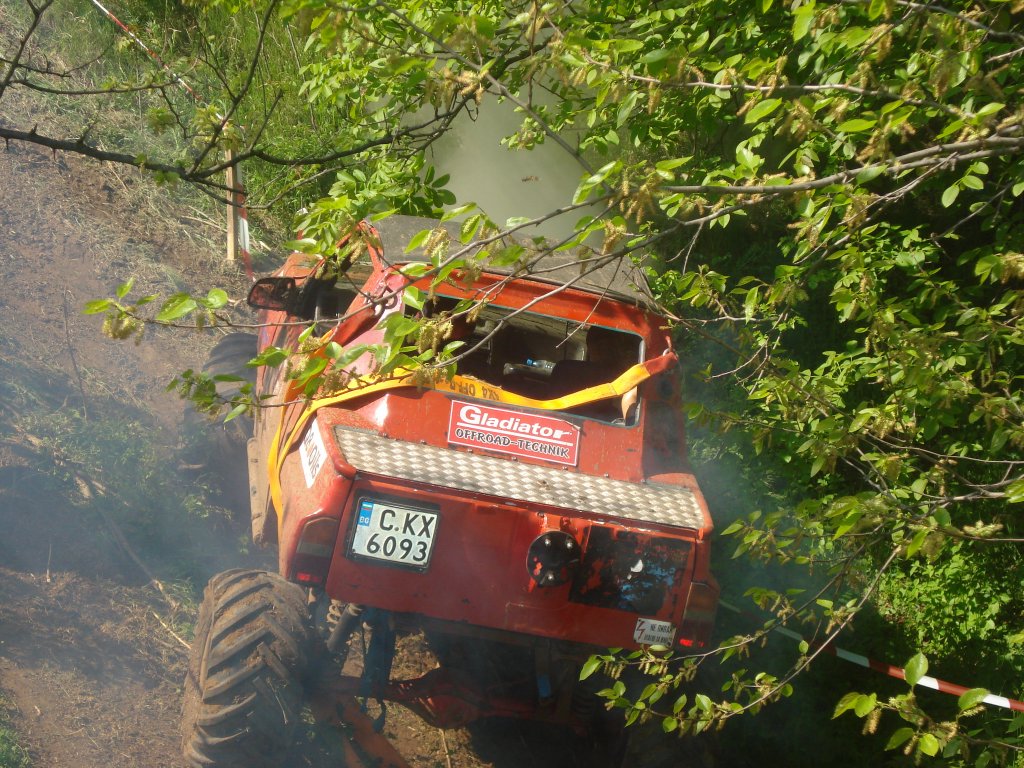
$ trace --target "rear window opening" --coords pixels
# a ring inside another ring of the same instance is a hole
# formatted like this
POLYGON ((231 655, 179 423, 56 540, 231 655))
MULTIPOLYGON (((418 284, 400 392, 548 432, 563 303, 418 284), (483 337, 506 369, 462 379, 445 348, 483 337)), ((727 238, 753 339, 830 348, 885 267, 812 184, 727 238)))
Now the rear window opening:
MULTIPOLYGON (((462 355, 457 364, 458 375, 473 377, 511 393, 539 400, 551 400, 612 381, 643 359, 643 340, 636 334, 596 325, 585 325, 571 320, 489 304, 482 308, 471 323, 465 315, 452 316, 457 301, 442 297, 424 307, 424 315, 431 317, 453 317, 449 340, 463 341, 462 355)), ((607 422, 629 425, 636 424, 639 401, 634 390, 624 396, 588 403, 564 411, 607 422)))

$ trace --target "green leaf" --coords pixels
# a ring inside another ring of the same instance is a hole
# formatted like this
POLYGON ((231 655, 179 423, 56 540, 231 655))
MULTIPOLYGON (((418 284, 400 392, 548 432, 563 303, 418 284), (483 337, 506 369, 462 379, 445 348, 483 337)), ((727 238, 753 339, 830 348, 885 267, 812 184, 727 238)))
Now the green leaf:
POLYGON ((85 303, 83 313, 89 315, 102 313, 115 306, 115 303, 109 299, 99 299, 97 300, 92 300, 85 303))
POLYGON ((682 711, 688 702, 688 698, 685 693, 680 695, 678 699, 674 702, 672 710, 673 714, 677 714, 682 711))
POLYGON ((622 127, 627 121, 640 98, 640 92, 634 91, 628 94, 622 101, 617 111, 616 122, 616 127, 622 127))
POLYGON ((601 666, 603 662, 598 656, 591 656, 584 664, 581 670, 579 678, 581 680, 585 680, 594 674, 601 666))
POLYGON ((118 299, 122 299, 129 293, 133 286, 134 278, 130 278, 129 280, 119 286, 116 291, 116 295, 118 299))
POLYGON ((870 166, 861 170, 857 175, 856 182, 861 185, 867 184, 886 171, 886 166, 879 164, 880 165, 870 166))
POLYGON ((746 113, 744 122, 747 124, 755 123, 770 115, 776 111, 783 101, 777 98, 762 100, 746 113))
POLYGON ((834 710, 832 717, 834 719, 855 707, 862 694, 851 692, 844 695, 837 704, 834 710))
POLYGON ((922 653, 918 653, 907 662, 905 669, 905 678, 908 684, 912 686, 916 685, 922 677, 924 677, 928 669, 928 662, 926 657, 922 653))
POLYGON ((894 732, 889 739, 885 747, 886 750, 896 749, 910 739, 914 734, 914 730, 908 727, 903 727, 894 732))
POLYGON ((228 294, 223 289, 215 288, 209 291, 204 303, 208 309, 218 309, 224 307, 228 301, 228 294))
POLYGON ((308 253, 314 252, 317 246, 317 241, 313 238, 303 238, 303 239, 287 241, 283 244, 284 248, 299 252, 308 253))
POLYGON ((877 702, 876 694, 873 694, 860 696, 854 706, 854 711, 857 716, 862 718, 866 716, 875 709, 877 702))
POLYGON ((262 365, 273 367, 277 367, 287 360, 289 356, 287 351, 281 348, 272 346, 266 348, 247 363, 252 367, 256 367, 262 365))
MULTIPOLYGON (((457 207, 454 209, 448 211, 441 217, 441 221, 444 222, 454 219, 477 208, 476 204, 469 203, 457 207)), ((426 240, 430 233, 430 230, 426 230, 426 234, 418 233, 416 237, 423 236, 423 240, 421 243, 426 240)))
POLYGON ((429 238, 432 232, 433 231, 429 229, 418 231, 413 237, 405 248, 405 252, 409 253, 425 243, 429 238))
POLYGON ((852 433, 856 432, 863 428, 872 417, 876 415, 875 409, 866 409, 859 412, 853 419, 848 427, 848 431, 852 433))
POLYGON ((197 302, 185 293, 178 293, 168 298, 165 302, 155 318, 157 322, 172 322, 181 318, 192 312, 198 308, 197 302))
POLYGON ((403 301, 404 305, 418 311, 423 309, 427 296, 423 291, 413 286, 408 286, 403 293, 403 301))
POLYGON ((241 403, 232 408, 224 418, 224 422, 228 422, 245 413, 248 411, 248 403, 241 403))
POLYGON ((982 255, 975 264, 974 269, 974 275, 982 279, 983 282, 988 281, 997 280, 1002 277, 1002 272, 1003 262, 1000 254, 989 254, 982 255))
POLYGON ((1007 501, 1010 503, 1020 503, 1024 502, 1024 479, 1015 482, 1008 486, 1006 491, 1007 495, 1007 501))
POLYGON ((653 64, 662 61, 670 56, 670 51, 666 48, 660 47, 647 53, 640 59, 647 64, 653 64))
POLYGON ((874 127, 877 121, 873 119, 855 118, 844 122, 837 126, 838 131, 849 133, 853 133, 865 131, 874 127))
POLYGON ((810 0, 802 5, 793 12, 794 18, 792 29, 793 40, 798 41, 807 35, 810 29, 814 16, 815 4, 814 0, 810 0))
POLYGON ((960 189, 958 184, 953 184, 944 191, 941 197, 941 202, 944 207, 948 208, 955 202, 959 194, 960 189))
POLYGON ((974 688, 962 693, 958 699, 958 707, 961 712, 977 706, 982 703, 989 693, 988 689, 980 688, 974 688))
POLYGON ((922 753, 928 756, 934 756, 938 753, 940 746, 938 739, 933 735, 929 733, 925 733, 920 738, 917 745, 917 750, 922 753))
POLYGON ((929 533, 928 529, 923 529, 916 531, 906 551, 906 555, 909 557, 913 557, 920 549, 927 539, 929 533))
POLYGON ((961 179, 961 184, 968 188, 976 190, 981 190, 985 187, 983 181, 977 177, 972 175, 968 175, 961 179))
POLYGON ((980 108, 975 114, 976 117, 986 117, 995 114, 1005 107, 1005 104, 996 102, 992 102, 980 108))

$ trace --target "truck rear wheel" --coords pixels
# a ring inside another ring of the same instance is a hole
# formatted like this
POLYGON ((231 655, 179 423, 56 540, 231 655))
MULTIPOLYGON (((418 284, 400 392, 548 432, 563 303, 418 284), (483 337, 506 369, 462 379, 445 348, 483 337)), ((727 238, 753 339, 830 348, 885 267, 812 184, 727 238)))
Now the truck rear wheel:
MULTIPOLYGON (((183 468, 192 472, 198 481, 210 487, 224 506, 243 514, 249 510, 248 464, 246 453, 246 442, 253 432, 253 419, 247 414, 243 414, 228 422, 223 422, 223 415, 216 419, 208 417, 188 406, 184 420, 184 449, 182 459, 183 468)), ((254 334, 236 332, 223 335, 211 349, 202 370, 208 376, 229 375, 241 377, 243 382, 219 382, 216 386, 218 395, 229 400, 238 394, 242 385, 247 382, 255 385, 256 369, 245 365, 257 353, 257 338, 254 334)))
POLYGON ((269 768, 287 764, 283 757, 292 744, 304 699, 303 682, 309 668, 315 641, 303 590, 277 575, 263 571, 238 569, 216 575, 206 588, 198 619, 185 682, 182 721, 182 747, 186 764, 194 768, 269 768))

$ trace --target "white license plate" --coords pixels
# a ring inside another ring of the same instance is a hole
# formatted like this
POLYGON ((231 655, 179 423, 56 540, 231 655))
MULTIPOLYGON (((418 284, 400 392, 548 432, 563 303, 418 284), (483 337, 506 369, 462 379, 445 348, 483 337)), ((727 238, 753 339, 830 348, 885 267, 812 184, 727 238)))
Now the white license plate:
POLYGON ((370 499, 361 499, 358 508, 358 519, 351 549, 353 554, 374 559, 422 568, 428 564, 434 544, 439 514, 431 511, 404 507, 387 502, 370 499))

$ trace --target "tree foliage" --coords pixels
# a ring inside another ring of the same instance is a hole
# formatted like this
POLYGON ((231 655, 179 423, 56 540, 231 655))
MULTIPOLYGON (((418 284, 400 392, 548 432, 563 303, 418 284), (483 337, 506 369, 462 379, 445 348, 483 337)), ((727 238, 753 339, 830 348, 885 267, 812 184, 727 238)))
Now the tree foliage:
MULTIPOLYGON (((219 100, 186 109, 164 74, 143 85, 166 105, 150 115, 177 133, 173 149, 162 157, 104 150, 86 132, 62 137, 0 123, 0 139, 29 141, 148 168, 217 189, 224 147, 267 182, 256 198, 308 202, 299 222, 311 252, 332 245, 352 223, 370 215, 452 211, 446 176, 427 167, 424 151, 440 136, 498 101, 514 106, 518 122, 503 142, 511 152, 556 145, 579 166, 577 193, 543 218, 566 221, 564 239, 539 246, 572 252, 588 240, 604 258, 639 258, 645 254, 665 314, 675 323, 689 358, 709 361, 691 417, 726 432, 752 483, 769 472, 783 480, 755 511, 727 525, 738 555, 801 566, 815 575, 811 592, 750 590, 755 603, 775 614, 764 630, 724 642, 724 655, 740 653, 778 623, 827 642, 870 606, 932 656, 998 686, 1023 678, 1024 611, 1020 505, 1024 500, 1024 208, 1024 5, 1018 0, 925 3, 908 0, 760 0, 505 2, 454 0, 214 2, 196 8, 173 51, 219 100), (298 36, 294 70, 264 77, 261 62, 272 42, 298 36), (210 27, 239 12, 258 21, 246 44, 210 27), (971 647, 972 660, 955 657, 958 647, 971 647)), ((875 728, 884 711, 905 720, 888 745, 920 758, 941 755, 954 762, 1008 758, 1021 723, 978 718, 978 701, 961 699, 958 715, 944 720, 926 715, 911 693, 888 701, 867 694, 840 702, 875 728)), ((662 675, 637 703, 613 688, 608 696, 636 717, 661 713, 667 730, 705 728, 783 695, 817 652, 807 645, 786 673, 737 675, 719 702, 703 693, 690 702, 666 695, 680 680, 655 657, 634 658, 662 675)), ((0 100, 18 89, 43 93, 80 75, 74 66, 58 71, 30 45, 50 4, 29 5, 24 26, 0 59, 0 100)), ((525 230, 528 220, 497 221, 466 204, 466 237, 525 230)), ((437 270, 468 267, 455 246, 437 243, 437 270)))

